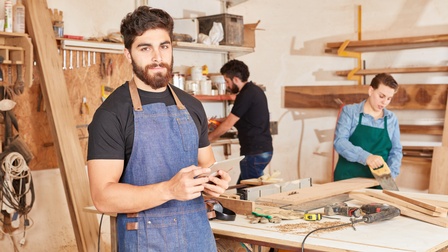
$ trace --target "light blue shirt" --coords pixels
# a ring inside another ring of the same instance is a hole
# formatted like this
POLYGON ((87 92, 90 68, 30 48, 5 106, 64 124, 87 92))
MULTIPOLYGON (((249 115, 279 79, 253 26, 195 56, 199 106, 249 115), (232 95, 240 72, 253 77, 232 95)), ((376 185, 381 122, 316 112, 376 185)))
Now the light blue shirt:
POLYGON ((384 118, 385 117, 387 117, 387 129, 392 145, 388 158, 386 162, 390 168, 392 177, 396 178, 400 171, 402 156, 402 146, 400 142, 400 131, 397 117, 394 113, 386 109, 384 109, 384 117, 379 119, 375 120, 372 116, 363 112, 364 105, 366 101, 366 100, 356 104, 345 105, 342 110, 337 123, 335 134, 334 147, 337 152, 346 159, 351 162, 357 162, 366 165, 367 157, 372 154, 355 145, 354 145, 348 140, 353 133, 358 125, 360 113, 363 113, 362 121, 361 124, 367 126, 384 129, 384 118))

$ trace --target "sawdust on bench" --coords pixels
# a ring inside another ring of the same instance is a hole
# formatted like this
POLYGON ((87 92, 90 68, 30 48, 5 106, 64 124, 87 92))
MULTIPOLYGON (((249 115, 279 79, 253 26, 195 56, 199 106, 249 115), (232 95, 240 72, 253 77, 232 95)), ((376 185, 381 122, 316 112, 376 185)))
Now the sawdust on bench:
POLYGON ((333 222, 311 222, 291 224, 285 224, 274 226, 273 228, 277 229, 277 231, 284 233, 299 234, 299 235, 303 234, 307 234, 312 231, 316 229, 323 228, 327 228, 325 229, 314 232, 317 233, 332 232, 349 228, 352 228, 351 223, 344 222, 340 221, 335 221, 333 222), (348 224, 344 226, 337 226, 343 224, 348 224))

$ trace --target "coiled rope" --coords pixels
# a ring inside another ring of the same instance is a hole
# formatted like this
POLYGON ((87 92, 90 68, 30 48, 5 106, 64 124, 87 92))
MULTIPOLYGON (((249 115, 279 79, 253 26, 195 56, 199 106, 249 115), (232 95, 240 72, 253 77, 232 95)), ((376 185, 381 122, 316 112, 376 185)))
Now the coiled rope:
MULTIPOLYGON (((0 210, 5 210, 7 213, 12 215, 12 219, 11 226, 18 228, 20 221, 20 217, 24 218, 23 224, 24 228, 23 237, 19 243, 24 246, 25 240, 25 235, 26 227, 30 224, 27 215, 31 210, 34 203, 35 197, 32 176, 24 158, 19 152, 12 152, 6 155, 2 161, 0 172, 0 210)), ((1 221, 5 224, 3 220, 1 221)))

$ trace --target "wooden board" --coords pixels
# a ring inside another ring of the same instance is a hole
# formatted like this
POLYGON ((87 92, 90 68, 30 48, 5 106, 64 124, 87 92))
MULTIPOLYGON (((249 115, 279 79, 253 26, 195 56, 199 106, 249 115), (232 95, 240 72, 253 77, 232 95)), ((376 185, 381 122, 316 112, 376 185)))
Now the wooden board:
POLYGON ((250 214, 254 211, 255 207, 255 202, 252 201, 235 199, 220 197, 216 197, 204 196, 204 199, 215 199, 220 202, 223 206, 233 211, 237 214, 239 214, 243 215, 250 214))
MULTIPOLYGON (((448 72, 448 67, 446 66, 432 66, 428 67, 414 67, 394 68, 390 68, 368 69, 361 69, 355 72, 354 75, 375 75, 381 73, 388 73, 390 74, 395 73, 417 73, 438 72, 448 72)), ((336 75, 341 76, 348 76, 348 74, 353 70, 344 70, 342 71, 336 71, 336 75)))
POLYGON ((445 217, 447 216, 447 212, 442 213, 440 212, 436 212, 412 203, 386 194, 378 190, 366 190, 365 194, 369 196, 371 196, 380 199, 411 209, 425 214, 430 216, 445 217))
POLYGON ((446 209, 433 204, 428 203, 415 199, 398 194, 398 193, 386 190, 383 190, 384 193, 391 196, 418 206, 429 210, 442 213, 446 216, 448 212, 448 210, 446 209))
MULTIPOLYGON (((347 51, 374 51, 383 50, 406 49, 419 48, 445 46, 448 45, 448 34, 439 34, 437 35, 430 35, 398 38, 378 39, 368 40, 350 41, 346 48, 347 51)), ((327 48, 324 52, 331 53, 337 53, 337 49, 339 49, 343 42, 327 42, 327 48)))
POLYGON ((279 178, 274 178, 267 180, 260 180, 256 178, 255 179, 251 179, 241 180, 240 183, 246 185, 253 185, 257 186, 269 184, 273 184, 281 182, 283 182, 283 179, 279 178))
MULTIPOLYGON (((337 85, 333 86, 284 86, 284 108, 331 108, 338 109, 341 105, 336 101, 339 100, 345 104, 351 104, 360 102, 368 97, 368 85, 337 85)), ((445 110, 446 106, 448 84, 402 84, 387 108, 392 110, 397 109, 422 109, 445 110)))
POLYGON ((283 204, 285 205, 290 204, 294 205, 298 204, 328 197, 345 193, 349 192, 353 190, 361 189, 376 186, 379 184, 375 179, 363 178, 353 178, 350 179, 327 183, 322 185, 299 189, 291 191, 274 194, 258 198, 257 201, 270 202, 278 204, 283 204))
POLYGON ((434 147, 431 168, 430 180, 429 185, 429 193, 442 194, 448 194, 448 183, 446 183, 446 178, 448 178, 448 100, 447 98, 446 105, 444 121, 444 126, 442 134, 442 146, 434 147))
POLYGON ((62 63, 58 53, 47 4, 45 0, 28 0, 24 2, 27 17, 26 22, 27 29, 33 41, 38 69, 41 74, 41 86, 46 108, 47 115, 49 119, 49 123, 54 141, 58 158, 58 162, 66 195, 68 207, 78 248, 78 251, 97 251, 98 226, 98 220, 96 216, 83 211, 84 206, 92 205, 90 196, 89 185, 85 168, 85 164, 79 141, 74 118, 72 111, 72 105, 69 98, 62 68, 62 63))
POLYGON ((409 217, 429 223, 439 226, 447 228, 448 226, 448 218, 444 217, 437 217, 429 216, 425 214, 409 209, 409 208, 380 199, 363 194, 365 193, 359 192, 353 192, 349 194, 351 198, 362 202, 367 204, 370 203, 374 202, 379 203, 389 204, 399 208, 401 212, 401 216, 402 215, 409 217))

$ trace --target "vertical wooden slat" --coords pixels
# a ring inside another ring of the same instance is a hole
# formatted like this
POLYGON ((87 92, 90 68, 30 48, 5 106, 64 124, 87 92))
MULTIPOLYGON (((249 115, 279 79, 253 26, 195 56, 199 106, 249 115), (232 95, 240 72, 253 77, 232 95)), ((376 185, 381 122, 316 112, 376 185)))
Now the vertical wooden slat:
POLYGON ((428 192, 436 194, 448 194, 448 183, 445 181, 448 176, 448 95, 447 97, 447 105, 445 109, 445 117, 443 126, 442 139, 442 146, 434 147, 432 160, 431 167, 431 172, 430 177, 429 188, 428 192))
POLYGON ((85 168, 85 163, 78 138, 72 107, 70 101, 62 68, 62 63, 57 50, 57 46, 47 5, 46 0, 27 0, 23 2, 26 7, 26 22, 27 30, 32 40, 34 47, 38 70, 41 75, 41 86, 51 130, 54 141, 63 183, 78 249, 78 251, 97 251, 98 221, 95 215, 83 211, 83 207, 93 205, 90 196, 87 174, 85 168))

